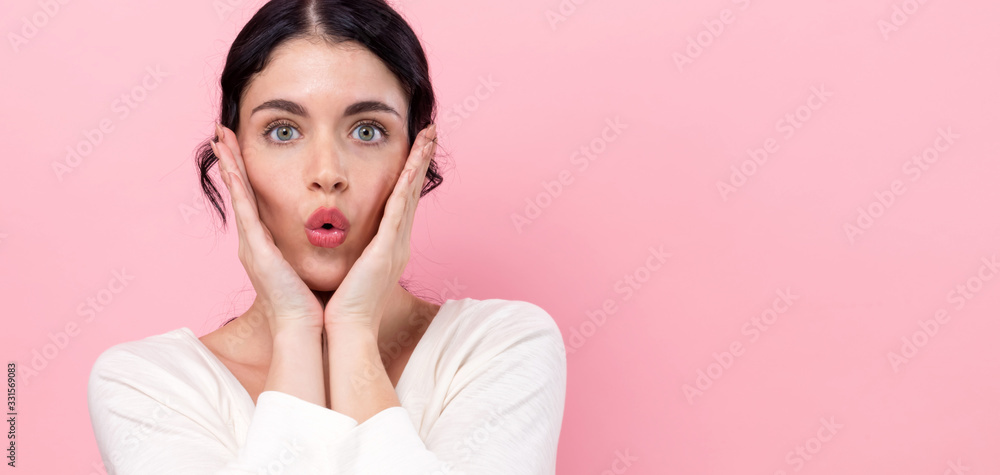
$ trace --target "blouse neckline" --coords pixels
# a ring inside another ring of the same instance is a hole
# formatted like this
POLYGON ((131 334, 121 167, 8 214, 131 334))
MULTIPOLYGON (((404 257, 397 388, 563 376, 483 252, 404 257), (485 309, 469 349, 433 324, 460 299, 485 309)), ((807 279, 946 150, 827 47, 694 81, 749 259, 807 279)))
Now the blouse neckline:
MULTIPOLYGON (((395 390, 401 402, 410 388, 412 367, 423 358, 433 343, 428 341, 437 338, 436 334, 441 324, 436 323, 446 310, 450 311, 452 303, 457 301, 448 298, 441 305, 436 315, 430 322, 414 348, 396 384, 395 390)), ((181 327, 178 331, 189 338, 224 376, 230 386, 235 388, 246 407, 249 407, 251 412, 257 406, 246 389, 229 369, 195 334, 189 327, 181 327)))

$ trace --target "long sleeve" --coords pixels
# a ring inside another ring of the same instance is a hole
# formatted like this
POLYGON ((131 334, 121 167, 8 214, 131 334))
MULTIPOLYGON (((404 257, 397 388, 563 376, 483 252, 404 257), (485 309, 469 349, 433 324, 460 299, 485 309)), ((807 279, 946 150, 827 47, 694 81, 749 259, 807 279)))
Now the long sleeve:
POLYGON ((548 314, 533 304, 522 303, 511 307, 484 325, 462 336, 471 350, 462 356, 463 361, 451 381, 443 410, 424 439, 420 437, 406 409, 398 406, 386 409, 346 432, 332 447, 340 463, 331 473, 337 475, 374 474, 415 475, 551 475, 555 473, 556 449, 562 421, 566 382, 566 360, 561 332, 548 314))
POLYGON ((244 475, 261 473, 351 475, 554 475, 556 451, 562 421, 566 384, 566 355, 560 330, 550 316, 534 304, 521 303, 504 307, 502 312, 482 312, 462 316, 470 323, 449 334, 449 342, 427 342, 445 348, 447 354, 409 375, 431 390, 413 390, 410 407, 426 413, 422 424, 415 426, 407 407, 389 407, 361 423, 348 416, 279 391, 264 391, 259 395, 242 445, 233 439, 234 424, 218 413, 217 395, 207 378, 189 377, 191 365, 161 357, 155 365, 147 359, 163 352, 145 351, 145 358, 128 351, 107 350, 94 364, 87 391, 93 429, 109 475, 244 475))
POLYGON ((336 463, 329 448, 338 444, 338 440, 357 424, 354 419, 284 393, 269 390, 260 395, 247 432, 245 444, 239 447, 224 442, 226 426, 209 422, 219 420, 197 388, 190 388, 168 372, 127 352, 112 348, 101 355, 93 366, 88 384, 88 404, 94 432, 108 475, 243 475, 267 473, 281 473, 290 475, 329 474, 336 463))

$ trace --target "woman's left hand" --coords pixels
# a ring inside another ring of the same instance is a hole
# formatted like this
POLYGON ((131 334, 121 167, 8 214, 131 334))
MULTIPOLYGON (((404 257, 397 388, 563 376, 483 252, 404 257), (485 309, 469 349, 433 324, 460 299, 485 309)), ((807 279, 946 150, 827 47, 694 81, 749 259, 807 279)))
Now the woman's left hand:
POLYGON ((427 169, 436 149, 436 125, 432 124, 421 132, 414 144, 394 189, 387 202, 377 233, 350 269, 324 309, 324 324, 328 332, 344 326, 355 327, 371 331, 376 334, 390 294, 400 278, 409 260, 411 228, 427 169))

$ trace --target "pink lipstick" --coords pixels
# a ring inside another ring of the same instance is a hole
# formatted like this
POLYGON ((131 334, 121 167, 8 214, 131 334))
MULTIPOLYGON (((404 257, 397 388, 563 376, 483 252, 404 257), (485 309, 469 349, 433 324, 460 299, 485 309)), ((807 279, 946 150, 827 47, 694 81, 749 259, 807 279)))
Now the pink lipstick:
POLYGON ((307 237, 311 244, 318 247, 334 248, 340 245, 345 241, 350 225, 345 216, 335 207, 331 208, 321 207, 314 211, 306 222, 305 227, 307 237))

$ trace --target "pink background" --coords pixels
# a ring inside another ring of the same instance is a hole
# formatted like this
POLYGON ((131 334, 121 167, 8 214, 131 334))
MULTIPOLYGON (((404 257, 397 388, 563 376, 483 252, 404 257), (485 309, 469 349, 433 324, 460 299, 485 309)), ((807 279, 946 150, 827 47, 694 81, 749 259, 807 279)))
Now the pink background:
MULTIPOLYGON (((413 0, 396 3, 425 45, 439 102, 440 142, 449 153, 442 186, 424 199, 415 221, 410 277, 432 296, 527 300, 549 311, 563 330, 568 352, 568 393, 558 461, 559 474, 893 474, 1000 473, 1000 359, 996 354, 1000 290, 991 261, 1000 251, 998 238, 1000 87, 1000 3, 990 2, 725 0, 672 2, 588 0, 503 1, 413 0), (670 254, 661 263, 650 249, 670 254), (607 303, 613 314, 596 314, 607 303)), ((236 228, 216 236, 197 184, 192 151, 210 133, 218 110, 218 77, 230 42, 261 2, 233 0, 154 2, 74 1, 50 14, 35 0, 0 5, 4 154, 0 171, 0 273, 3 308, 2 356, 26 369, 45 364, 33 377, 18 379, 20 473, 103 474, 87 411, 86 382, 92 362, 108 346, 187 326, 202 336, 250 305, 253 290, 236 255, 236 228), (89 140, 91 152, 61 176, 52 167, 89 140), (42 26, 23 44, 10 44, 32 19, 42 26), (122 270, 135 277, 117 294, 108 283, 122 270), (78 307, 98 297, 111 297, 94 314, 78 313, 78 307), (126 112, 116 100, 125 93, 143 99, 126 112), (145 78, 158 67, 165 77, 145 78)))

